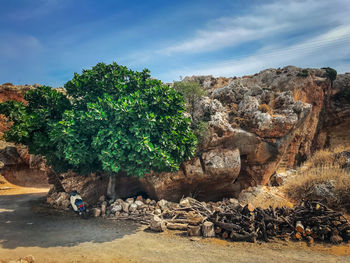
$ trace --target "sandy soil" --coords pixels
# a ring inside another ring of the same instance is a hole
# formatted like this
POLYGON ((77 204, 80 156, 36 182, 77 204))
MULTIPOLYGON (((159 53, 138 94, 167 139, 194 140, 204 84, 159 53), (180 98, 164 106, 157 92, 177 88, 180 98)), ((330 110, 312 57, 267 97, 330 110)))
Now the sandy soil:
POLYGON ((6 193, 0 197, 0 261, 5 262, 32 254, 38 262, 149 262, 252 262, 350 262, 350 245, 334 246, 318 244, 308 248, 305 243, 285 242, 278 241, 274 242, 253 244, 240 242, 234 243, 217 239, 203 239, 199 238, 194 240, 184 236, 179 232, 172 231, 158 234, 145 231, 144 227, 128 221, 116 221, 99 218, 92 218, 88 220, 84 220, 69 212, 60 212, 49 208, 44 204, 45 194, 40 192, 44 189, 37 189, 34 194, 32 189, 20 189, 16 187, 6 192, 0 191, 0 195, 6 193))
POLYGON ((32 193, 47 193, 49 189, 49 186, 44 184, 40 187, 22 187, 13 184, 8 181, 0 174, 0 196, 9 195, 25 194, 32 193))

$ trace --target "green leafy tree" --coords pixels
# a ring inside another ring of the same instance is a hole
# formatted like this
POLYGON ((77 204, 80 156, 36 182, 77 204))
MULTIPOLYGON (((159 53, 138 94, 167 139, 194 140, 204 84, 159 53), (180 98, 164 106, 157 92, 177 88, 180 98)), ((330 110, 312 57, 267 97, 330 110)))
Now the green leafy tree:
POLYGON ((197 142, 196 137, 190 129, 190 119, 185 117, 184 113, 185 107, 183 96, 175 90, 150 77, 148 70, 136 72, 115 63, 108 65, 100 63, 93 68, 74 75, 73 79, 65 84, 67 95, 55 91, 47 87, 39 95, 50 98, 46 101, 38 98, 41 96, 27 96, 28 105, 14 103, 2 104, 0 113, 7 115, 14 114, 15 124, 8 133, 7 138, 26 145, 32 145, 29 150, 35 153, 40 153, 53 161, 61 161, 59 167, 54 166, 59 172, 70 169, 82 174, 101 171, 112 177, 120 171, 126 172, 129 176, 141 176, 151 171, 174 171, 178 169, 182 161, 188 159, 194 154, 197 142), (44 117, 34 125, 29 121, 42 111, 44 117), (36 135, 35 125, 39 127, 42 133, 36 140, 32 140, 36 135), (22 131, 28 139, 22 140, 17 134, 22 131), (18 109, 13 114, 9 107, 18 109), (57 96, 63 100, 57 101, 57 96), (43 148, 37 148, 41 143, 43 148))

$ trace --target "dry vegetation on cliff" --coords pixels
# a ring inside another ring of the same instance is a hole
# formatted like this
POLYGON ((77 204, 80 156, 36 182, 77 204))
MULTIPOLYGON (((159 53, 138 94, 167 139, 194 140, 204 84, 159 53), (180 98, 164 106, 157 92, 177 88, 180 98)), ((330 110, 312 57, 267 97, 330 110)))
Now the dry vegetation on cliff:
POLYGON ((305 164, 305 169, 300 169, 296 174, 296 175, 288 179, 284 185, 284 190, 288 197, 297 202, 304 200, 313 200, 317 199, 331 207, 337 209, 345 209, 350 212, 350 171, 348 165, 349 160, 348 159, 349 151, 346 151, 342 148, 337 148, 332 151, 328 150, 321 150, 315 153, 305 164))
POLYGON ((288 196, 296 201, 316 199, 320 199, 329 206, 335 208, 345 208, 350 212, 350 172, 344 170, 338 167, 333 167, 327 168, 323 167, 320 167, 312 169, 299 173, 294 180, 289 180, 285 186, 285 190, 288 196))

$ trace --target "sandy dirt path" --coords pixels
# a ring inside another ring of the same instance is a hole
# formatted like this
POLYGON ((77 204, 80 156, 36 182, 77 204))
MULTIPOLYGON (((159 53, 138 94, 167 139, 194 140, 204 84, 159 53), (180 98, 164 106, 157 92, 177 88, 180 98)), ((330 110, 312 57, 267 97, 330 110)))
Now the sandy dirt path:
POLYGON ((34 193, 24 194, 9 194, 0 196, 0 261, 5 262, 32 254, 38 263, 64 262, 187 262, 303 262, 350 262, 350 245, 334 246, 317 244, 309 249, 304 243, 284 242, 277 242, 250 244, 246 243, 234 243, 216 239, 201 239, 193 241, 177 232, 168 232, 157 234, 144 231, 144 227, 128 221, 115 221, 98 218, 92 218, 88 220, 83 220, 69 212, 62 213, 48 208, 44 205, 45 193, 34 193))

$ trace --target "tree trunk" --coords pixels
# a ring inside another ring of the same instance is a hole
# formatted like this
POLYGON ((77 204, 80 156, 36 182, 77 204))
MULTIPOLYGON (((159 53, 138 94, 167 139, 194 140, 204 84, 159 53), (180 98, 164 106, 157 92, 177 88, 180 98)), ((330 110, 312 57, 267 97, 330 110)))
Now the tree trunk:
POLYGON ((115 174, 111 175, 110 174, 109 178, 107 190, 107 197, 111 199, 115 199, 116 197, 116 178, 115 174))

